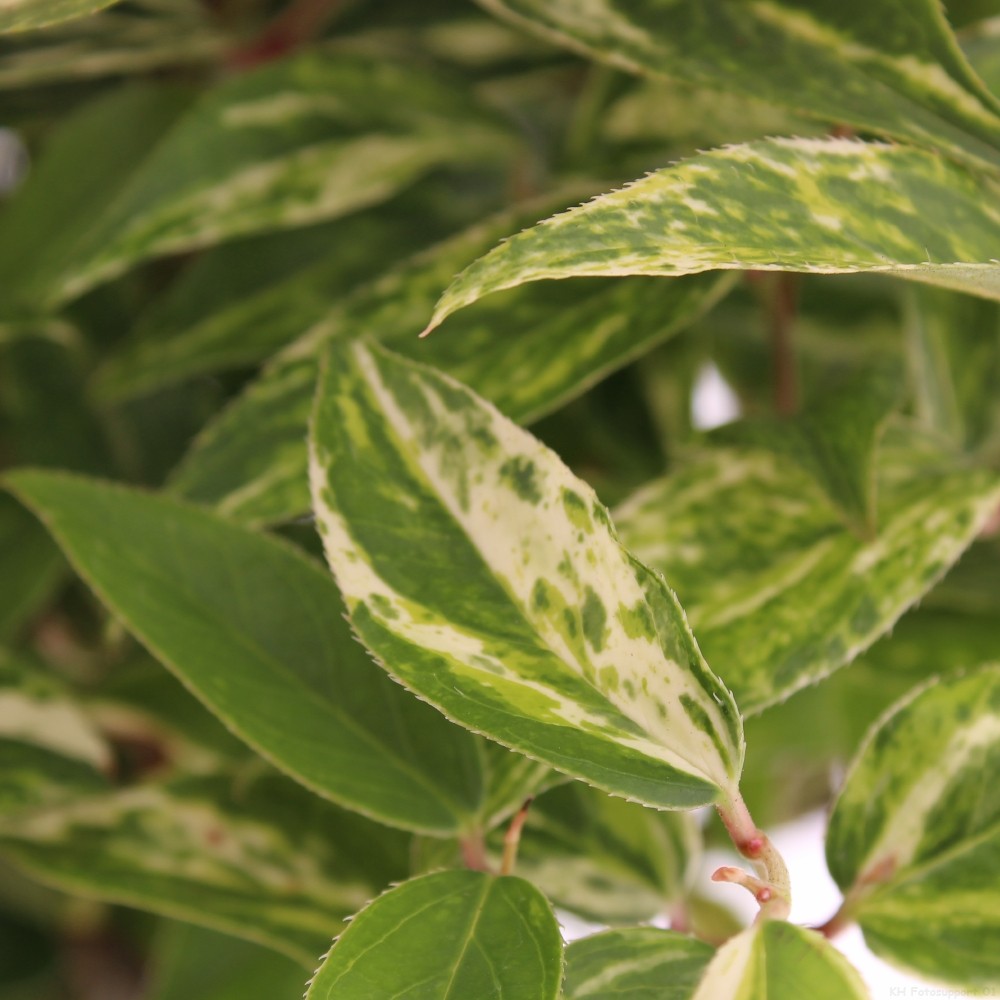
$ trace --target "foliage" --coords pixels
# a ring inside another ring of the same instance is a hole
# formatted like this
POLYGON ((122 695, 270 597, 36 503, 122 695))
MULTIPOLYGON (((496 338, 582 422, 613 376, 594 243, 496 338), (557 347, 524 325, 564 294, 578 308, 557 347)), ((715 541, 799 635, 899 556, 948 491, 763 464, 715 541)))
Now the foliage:
POLYGON ((873 951, 900 969, 961 991, 1000 988, 1000 544, 1000 3, 927 0, 478 0, 288 0, 0 0, 0 182, 0 554, 0 994, 13 1000, 215 1000, 246 996, 317 1000, 786 1000, 867 996, 861 977, 829 940, 855 922, 873 951), (794 885, 766 827, 827 807, 826 857, 844 904, 816 929, 789 921, 794 885), (702 850, 729 838, 736 855, 711 877, 750 890, 760 909, 749 927, 705 896, 702 850), (700 398, 708 377, 729 383, 739 416, 710 430, 700 398), (568 913, 610 927, 565 945, 558 922, 568 913))

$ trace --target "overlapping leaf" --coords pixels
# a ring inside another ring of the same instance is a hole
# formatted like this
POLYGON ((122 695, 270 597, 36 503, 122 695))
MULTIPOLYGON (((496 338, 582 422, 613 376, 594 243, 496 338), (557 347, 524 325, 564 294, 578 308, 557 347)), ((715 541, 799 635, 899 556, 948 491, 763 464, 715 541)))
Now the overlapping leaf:
POLYGON ((7 477, 19 496, 39 515, 80 573, 118 616, 199 698, 255 749, 317 792, 351 808, 405 828, 440 834, 457 833, 472 821, 482 797, 482 773, 475 740, 406 693, 369 662, 343 622, 339 595, 327 572, 289 546, 234 526, 205 511, 98 482, 54 473, 23 471, 7 477))
POLYGON ((12 498, 0 494, 0 641, 7 641, 50 595, 61 574, 62 561, 58 552, 44 532, 12 498))
POLYGON ((23 809, 48 805, 104 788, 113 767, 112 750, 70 695, 52 680, 0 651, 0 815, 8 815, 23 809))
MULTIPOLYGON (((461 92, 425 72, 347 54, 316 51, 229 80, 205 96, 147 156, 122 163, 129 180, 77 240, 61 240, 55 251, 42 247, 38 258, 14 258, 3 278, 23 284, 19 294, 29 302, 52 305, 70 299, 147 257, 210 245, 243 234, 303 225, 332 218, 385 199, 440 163, 494 158, 510 148, 510 138, 502 127, 461 92)), ((19 217, 25 227, 47 198, 80 196, 76 187, 55 191, 36 179, 23 194, 19 217)), ((18 243, 18 227, 4 232, 5 248, 18 243)))
POLYGON ((510 238, 460 274, 446 290, 434 312, 431 328, 456 310, 492 292, 535 280, 587 276, 654 275, 674 276, 714 269, 748 268, 826 273, 875 271, 1000 299, 1000 267, 994 256, 1000 233, 1000 188, 995 177, 980 175, 921 150, 844 140, 774 139, 708 152, 659 171, 510 238))
POLYGON ((544 446, 462 385, 435 371, 376 348, 333 343, 319 388, 311 440, 311 479, 318 527, 358 635, 394 676, 463 725, 611 792, 666 808, 686 807, 733 795, 743 761, 740 719, 729 693, 705 665, 673 594, 658 576, 641 566, 619 545, 606 511, 591 491, 544 446))
POLYGON ((577 283, 554 294, 552 289, 529 289, 488 302, 453 321, 436 336, 420 342, 416 337, 421 319, 429 312, 441 287, 459 267, 516 225, 538 218, 539 205, 515 215, 504 214, 451 239, 358 292, 273 363, 242 397, 202 434, 173 479, 176 492, 216 506, 227 515, 252 524, 280 520, 301 514, 309 505, 304 477, 307 461, 303 439, 323 341, 370 336, 407 355, 438 366, 465 381, 517 421, 533 420, 558 406, 617 367, 681 329, 716 302, 729 283, 707 276, 668 286, 654 281, 577 283))
POLYGON ((604 795, 575 781, 547 792, 533 803, 522 833, 518 857, 518 872, 540 888, 555 905, 604 924, 645 922, 665 913, 686 895, 692 871, 700 857, 700 831, 689 813, 659 812, 604 795))
POLYGON ((870 947, 886 959, 930 977, 965 985, 996 985, 1000 980, 1000 962, 992 945, 1000 930, 1000 669, 995 667, 926 684, 902 700, 873 729, 850 771, 831 818, 827 846, 829 868, 848 898, 848 913, 859 920, 870 947))
POLYGON ((573 941, 566 950, 565 1000, 689 1000, 713 954, 711 946, 693 938, 645 926, 610 931, 573 941))
POLYGON ((0 850, 41 880, 75 893, 110 900, 177 917, 266 943, 310 967, 342 921, 389 881, 406 874, 407 837, 336 808, 277 775, 259 779, 248 788, 228 774, 99 792, 56 806, 17 815, 0 823, 0 850))
POLYGON ((946 21, 942 6, 934 0, 849 0, 833 5, 817 0, 754 0, 681 0, 666 6, 656 0, 601 1, 583 6, 571 0, 479 0, 485 8, 555 40, 633 72, 672 77, 704 89, 751 95, 817 118, 830 125, 841 124, 944 150, 956 158, 1000 165, 1000 120, 997 102, 969 67, 946 21))
POLYGON ((0 5, 0 32, 22 31, 88 15, 112 4, 117 0, 4 0, 0 5))
POLYGON ((750 927, 723 945, 709 964, 690 1000, 800 1000, 804 996, 821 1000, 867 1000, 869 994, 857 972, 834 946, 817 933, 783 921, 770 920, 750 927))
POLYGON ((902 430, 884 443, 878 463, 879 495, 876 534, 869 539, 845 528, 841 517, 813 479, 789 461, 755 449, 715 449, 671 475, 648 485, 616 512, 623 542, 648 564, 665 573, 687 609, 705 655, 731 686, 744 712, 756 712, 848 662, 890 628, 899 616, 925 594, 971 543, 1000 501, 1000 484, 991 472, 964 467, 902 430))
POLYGON ((316 973, 305 1000, 368 1000, 375 997, 418 995, 424 1000, 451 1000, 463 997, 496 1000, 556 1000, 562 977, 562 942, 557 922, 545 898, 527 881, 511 877, 495 878, 480 872, 450 871, 415 878, 383 894, 356 916, 316 973))

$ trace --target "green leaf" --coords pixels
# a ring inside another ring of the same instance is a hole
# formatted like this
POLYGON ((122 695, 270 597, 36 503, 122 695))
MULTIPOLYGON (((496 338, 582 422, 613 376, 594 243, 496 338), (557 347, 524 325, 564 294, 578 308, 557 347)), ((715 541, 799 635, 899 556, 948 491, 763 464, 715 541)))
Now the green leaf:
POLYGON ((643 926, 610 931, 573 941, 566 950, 565 1000, 689 1000, 713 953, 712 947, 701 941, 675 933, 643 926))
POLYGON ((771 451, 795 463, 811 475, 829 498, 843 513, 848 524, 864 536, 873 534, 876 527, 876 491, 875 458, 879 438, 899 398, 899 378, 897 372, 868 368, 856 377, 848 379, 834 388, 829 388, 795 419, 763 418, 738 422, 724 426, 713 434, 714 439, 723 443, 755 447, 771 451))
POLYGON ((677 79, 705 90, 731 91, 756 97, 824 121, 914 142, 967 161, 1000 165, 1000 121, 997 102, 967 64, 936 0, 846 0, 833 6, 823 0, 778 0, 750 3, 727 0, 679 0, 666 7, 657 0, 636 0, 617 4, 608 0, 582 8, 572 0, 478 0, 484 8, 568 46, 629 71, 677 79))
POLYGON ((268 944, 310 967, 343 920, 390 880, 406 874, 407 837, 328 804, 283 778, 271 774, 250 784, 225 774, 106 791, 0 822, 0 849, 37 878, 76 894, 114 901, 204 925, 268 944))
POLYGON ((615 512, 623 542, 642 560, 665 575, 688 610, 702 650, 733 690, 743 712, 754 713, 842 667, 888 630, 900 615, 927 592, 973 540, 1000 502, 1000 483, 993 473, 963 466, 902 427, 884 440, 878 463, 878 531, 870 540, 851 531, 813 479, 787 458, 755 449, 712 449, 642 489, 615 512))
POLYGON ((0 32, 22 31, 88 15, 112 4, 117 0, 5 0, 0 7, 0 32))
POLYGON ((691 1000, 801 1000, 804 996, 816 1000, 868 1000, 869 994, 857 972, 837 949, 819 934, 783 921, 770 920, 752 926, 723 945, 712 960, 691 1000))
POLYGON ((309 508, 305 477, 308 461, 304 441, 309 405, 325 340, 367 336, 392 346, 397 351, 439 367, 460 378, 518 422, 536 419, 578 394, 611 371, 677 332, 713 305, 729 286, 727 278, 697 277, 673 286, 654 281, 581 283, 554 293, 551 288, 522 289, 459 316, 428 341, 416 339, 421 316, 430 310, 441 286, 470 257, 486 249, 513 226, 537 219, 538 203, 522 213, 506 213, 444 242, 358 292, 274 361, 237 401, 204 431, 172 480, 175 492, 214 506, 228 516, 253 525, 290 518, 309 508))
POLYGON ((1000 307, 995 303, 938 289, 915 288, 910 291, 907 328, 910 367, 917 415, 923 425, 946 437, 961 449, 973 449, 979 446, 996 446, 1000 437, 1000 409, 995 388, 1000 380, 1000 307))
POLYGON ((665 808, 686 808, 734 793, 743 760, 740 717, 728 692, 705 665, 671 590, 620 546, 605 510, 588 486, 571 474, 555 455, 460 383, 380 349, 333 343, 318 392, 311 442, 311 474, 315 511, 328 559, 345 595, 353 627, 363 642, 395 677, 460 724, 613 793, 665 808))
POLYGON ((514 236, 466 269, 450 284, 435 309, 430 328, 458 309, 490 293, 540 279, 592 276, 651 275, 674 276, 714 269, 784 270, 823 273, 875 271, 1000 299, 1000 265, 994 259, 1000 232, 997 182, 920 150, 844 140, 776 139, 711 151, 664 169, 514 236))
POLYGON ((0 816, 14 814, 23 809, 46 806, 104 788, 114 767, 111 749, 71 695, 53 679, 0 651, 0 816))
POLYGON ((647 921, 664 914, 686 894, 693 867, 700 858, 701 837, 697 824, 689 813, 659 812, 611 797, 574 781, 545 793, 533 802, 522 833, 518 856, 518 872, 540 888, 555 905, 604 924, 647 921))
POLYGON ((1000 980, 1000 961, 992 945, 1000 930, 1000 667, 994 666, 962 676, 930 681, 897 703, 873 728, 852 765, 830 820, 826 857, 835 880, 847 894, 848 913, 859 921, 868 944, 882 958, 931 978, 966 985, 996 985, 1000 980))
POLYGON ((343 622, 338 591, 322 568, 286 544, 247 531, 202 510, 100 482, 53 473, 23 471, 8 475, 6 482, 44 522, 78 571, 130 630, 214 712, 258 752, 315 791, 343 805, 390 824, 428 833, 445 834, 461 831, 476 812, 482 792, 482 772, 474 740, 401 690, 368 661, 343 622))
POLYGON ((252 996, 276 1000, 301 1000, 304 976, 300 965, 286 957, 247 941, 202 928, 171 922, 158 935, 152 961, 153 970, 147 1000, 244 1000, 252 996))
POLYGON ((496 878, 479 872, 451 871, 414 878, 379 897, 353 919, 316 973, 305 1000, 366 1000, 407 996, 424 1000, 556 1000, 562 976, 562 939, 548 901, 526 881, 511 877, 496 878))
POLYGON ((7 641, 29 619, 50 596, 62 575, 62 558, 44 531, 26 511, 9 496, 0 495, 0 641, 7 641))
MULTIPOLYGON (((81 237, 36 260, 22 258, 14 276, 25 282, 21 297, 50 306, 67 301, 149 257, 207 246, 244 234, 305 225, 332 218, 384 200, 440 163, 490 160, 510 149, 510 135, 459 91, 425 72, 342 53, 313 51, 231 79, 205 95, 141 161, 134 161, 126 184, 81 237)), ((33 194, 39 201, 53 192, 36 181, 33 194)), ((3 235, 8 248, 14 234, 3 235)))

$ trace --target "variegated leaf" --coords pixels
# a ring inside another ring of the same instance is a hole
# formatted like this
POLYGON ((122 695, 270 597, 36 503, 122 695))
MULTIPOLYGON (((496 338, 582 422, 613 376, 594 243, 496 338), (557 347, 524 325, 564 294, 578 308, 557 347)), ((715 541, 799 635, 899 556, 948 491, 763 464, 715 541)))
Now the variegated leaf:
POLYGON ((174 476, 173 490, 200 502, 212 504, 228 516, 252 524, 287 519, 307 510, 305 428, 322 345, 326 340, 370 336, 409 356, 433 364, 461 378, 515 420, 528 421, 545 414, 656 343, 667 339, 712 306, 730 286, 726 278, 698 277, 670 286, 655 281, 582 283, 554 294, 552 289, 526 289, 482 305, 450 322, 437 336, 421 342, 416 337, 421 317, 430 310, 442 284, 470 257, 487 248, 514 225, 537 218, 537 203, 533 209, 492 219, 445 242, 356 293, 268 367, 239 400, 203 433, 174 476))
POLYGON ((742 722, 729 693, 705 665, 681 609, 662 579, 638 563, 619 544, 605 508, 553 453, 465 387, 446 376, 377 348, 333 343, 319 387, 311 437, 311 478, 317 524, 359 637, 394 676, 457 722, 606 790, 660 807, 683 808, 734 795, 742 764, 742 722))
POLYGON ((610 931, 573 941, 566 950, 565 1000, 689 1000, 713 954, 711 946, 691 937, 647 927, 634 927, 610 931))
MULTIPOLYGON (((423 71, 343 53, 313 51, 234 78, 208 93, 144 159, 132 163, 128 182, 80 239, 31 259, 15 258, 14 285, 28 304, 58 305, 148 257, 207 246, 244 234, 305 225, 333 218, 386 199, 440 163, 496 159, 512 149, 512 138, 501 125, 463 93, 423 71)), ((52 197, 54 192, 36 182, 27 186, 36 201, 52 197)), ((4 231, 4 244, 13 240, 15 234, 4 231)))
POLYGON ((42 519, 80 574, 137 637, 237 734, 268 759, 319 794, 389 824, 438 835, 456 834, 475 823, 483 793, 481 764, 475 739, 406 693, 368 661, 343 620, 339 593, 325 570, 286 543, 247 531, 203 510, 106 483, 50 472, 23 470, 6 477, 16 494, 42 519))
POLYGON ((690 1000, 801 1000, 804 996, 814 1000, 868 1000, 869 994, 858 973, 837 949, 819 934, 783 921, 770 920, 754 925, 730 940, 719 949, 707 968, 690 1000))
POLYGON ((1000 185, 995 177, 977 174, 925 151, 842 139, 776 139, 710 151, 657 172, 516 235, 464 270, 450 285, 435 308, 430 329, 458 309, 490 293, 540 279, 592 276, 651 275, 675 276, 715 269, 784 270, 823 273, 875 271, 1000 299, 1000 266, 995 257, 1000 235, 1000 185))
POLYGON ((487 1000, 557 1000, 562 977, 563 949, 558 925, 546 899, 529 882, 513 877, 495 878, 482 872, 452 871, 421 876, 399 885, 372 902, 354 918, 324 960, 306 992, 306 1000, 373 1000, 377 997, 418 997, 422 1000, 450 1000, 461 997, 487 1000))
POLYGON ((229 774, 110 790, 0 821, 0 851, 41 880, 77 894, 114 901, 215 928, 268 944, 310 967, 344 920, 389 881, 406 874, 407 837, 328 804, 288 781, 271 774, 250 784, 229 774))
POLYGON ((944 150, 953 157, 1000 166, 1000 106, 965 61, 937 0, 844 0, 834 5, 818 0, 678 0, 667 5, 657 0, 590 0, 478 0, 483 7, 550 38, 632 72, 671 77, 704 88, 748 94, 822 120, 829 125, 840 124, 944 150))
POLYGON ((860 922, 869 946, 887 960, 932 978, 964 985, 997 985, 1000 981, 1000 960, 993 945, 1000 933, 1000 667, 994 666, 967 675, 932 681, 910 693, 874 726, 851 768, 831 817, 826 852, 832 875, 847 894, 846 913, 860 922))
POLYGON ((689 813, 659 812, 607 796, 576 781, 547 792, 533 802, 522 833, 518 857, 518 873, 543 890, 556 906, 605 924, 636 923, 664 915, 686 895, 693 869, 700 859, 701 837, 697 824, 689 813))
POLYGON ((115 766, 111 748, 71 695, 52 679, 0 651, 0 816, 15 814, 21 810, 44 807, 104 788, 115 766))
POLYGON ((0 0, 0 32, 22 31, 88 15, 93 13, 116 2, 116 0, 0 0))
POLYGON ((753 449, 708 451, 673 474, 648 485, 615 512, 623 541, 638 557, 667 576, 689 613, 703 651, 733 690, 744 712, 756 712, 847 663, 889 629, 900 615, 927 592, 974 539, 1000 501, 1000 480, 989 471, 966 468, 901 428, 885 440, 878 462, 878 532, 870 539, 849 530, 814 480, 785 458, 753 449))

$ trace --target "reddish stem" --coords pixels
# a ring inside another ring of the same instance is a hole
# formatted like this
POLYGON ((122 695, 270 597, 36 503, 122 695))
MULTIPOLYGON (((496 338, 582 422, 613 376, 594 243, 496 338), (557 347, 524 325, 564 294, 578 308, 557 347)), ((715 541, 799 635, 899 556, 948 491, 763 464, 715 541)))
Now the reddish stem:
POLYGON ((504 844, 500 875, 508 875, 512 874, 516 860, 522 830, 533 798, 529 797, 524 802, 519 810, 512 819, 504 837, 504 844))

